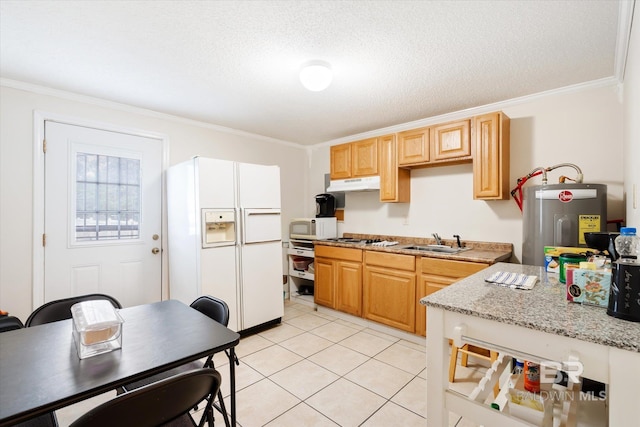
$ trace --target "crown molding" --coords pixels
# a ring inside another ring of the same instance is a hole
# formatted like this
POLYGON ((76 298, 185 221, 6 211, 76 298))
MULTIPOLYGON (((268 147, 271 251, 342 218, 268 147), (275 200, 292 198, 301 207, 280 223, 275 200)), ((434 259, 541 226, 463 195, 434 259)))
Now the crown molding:
POLYGON ((239 130, 209 123, 155 111, 94 97, 29 83, 5 78, 0 78, 0 86, 21 90, 42 95, 55 97, 71 101, 80 102, 96 106, 134 114, 142 115, 148 117, 160 119, 182 124, 199 127, 233 135, 247 137, 265 142, 280 144, 302 149, 306 147, 305 145, 239 130))
POLYGON ((634 12, 635 0, 624 0, 619 2, 618 24, 614 68, 614 74, 620 83, 624 82, 624 76, 628 54, 630 37, 634 12))
POLYGON ((484 105, 431 117, 361 133, 328 141, 313 145, 316 148, 363 139, 365 139, 403 131, 466 118, 500 110, 517 105, 552 96, 589 90, 597 88, 608 87, 616 87, 620 81, 614 76, 600 79, 519 97, 484 105))

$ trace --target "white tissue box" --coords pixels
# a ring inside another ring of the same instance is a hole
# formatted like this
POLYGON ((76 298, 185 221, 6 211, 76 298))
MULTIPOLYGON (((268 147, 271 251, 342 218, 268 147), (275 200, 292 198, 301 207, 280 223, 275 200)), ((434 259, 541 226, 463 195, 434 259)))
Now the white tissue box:
POLYGON ((71 308, 73 324, 73 337, 79 358, 82 359, 108 352, 121 348, 122 344, 122 326, 123 320, 109 301, 105 300, 91 300, 74 304, 71 308))

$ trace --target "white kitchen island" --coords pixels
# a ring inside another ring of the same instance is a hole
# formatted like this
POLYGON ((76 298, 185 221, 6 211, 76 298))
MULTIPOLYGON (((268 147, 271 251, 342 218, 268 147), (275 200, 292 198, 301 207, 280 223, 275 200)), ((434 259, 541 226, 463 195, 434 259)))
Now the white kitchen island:
MULTIPOLYGON (((565 285, 558 282, 556 274, 548 274, 540 267, 503 263, 498 263, 422 299, 421 303, 427 306, 427 418, 429 427, 447 426, 450 411, 484 426, 530 426, 530 424, 467 398, 450 390, 448 379, 449 347, 448 340, 453 339, 459 347, 465 343, 480 344, 505 354, 522 357, 532 361, 580 361, 584 369, 582 376, 607 384, 608 425, 612 427, 637 426, 640 419, 640 323, 625 321, 608 316, 604 308, 576 304, 566 301, 565 285), (510 289, 483 281, 497 270, 539 276, 539 281, 531 291, 510 289)), ((577 410, 581 410, 581 403, 578 399, 577 410)))

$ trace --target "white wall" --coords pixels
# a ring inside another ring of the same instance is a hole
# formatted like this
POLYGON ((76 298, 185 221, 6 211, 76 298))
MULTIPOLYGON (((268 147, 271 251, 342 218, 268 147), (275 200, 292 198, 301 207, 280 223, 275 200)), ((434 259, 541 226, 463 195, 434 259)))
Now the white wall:
POLYGON ((33 111, 37 110, 134 129, 158 133, 168 136, 170 143, 170 165, 175 164, 196 155, 260 164, 275 164, 280 166, 283 221, 283 235, 288 241, 288 231, 286 227, 290 218, 309 215, 308 206, 303 202, 311 198, 308 192, 308 172, 307 149, 296 144, 275 142, 267 139, 238 132, 225 132, 220 128, 95 100, 33 87, 23 90, 0 85, 0 309, 6 310, 24 320, 32 310, 33 190, 33 111))
MULTIPOLYGON (((565 162, 575 163, 583 170, 585 182, 608 184, 608 218, 622 218, 624 214, 622 195, 623 172, 621 167, 622 149, 622 106, 619 102, 616 85, 611 83, 604 86, 592 87, 518 100, 475 109, 473 114, 491 110, 503 110, 511 119, 511 166, 510 189, 515 187, 517 178, 525 175, 538 166, 550 166, 565 162)), ((412 170, 411 178, 411 202, 407 204, 388 204, 378 202, 379 193, 347 193, 343 232, 349 232, 424 237, 429 237, 434 231, 444 238, 452 238, 452 234, 459 234, 463 240, 475 240, 513 243, 516 259, 521 259, 522 233, 522 216, 514 200, 498 201, 473 200, 472 166, 468 164, 412 170)), ((328 145, 315 147, 312 160, 311 193, 323 191, 319 175, 329 171, 328 145)), ((555 183, 560 175, 575 176, 574 169, 562 168, 549 174, 549 183, 555 183)), ((528 185, 537 185, 541 182, 538 177, 529 181, 528 185)), ((466 112, 458 112, 459 117, 471 116, 466 112)), ((389 129, 379 130, 378 135, 388 133, 389 129)), ((424 122, 438 123, 438 117, 424 122)), ((415 123, 404 128, 416 127, 415 123)))
POLYGON ((625 185, 627 225, 640 228, 640 16, 636 15, 636 25, 632 27, 623 87, 624 101, 624 125, 623 129, 624 149, 624 179, 625 185))

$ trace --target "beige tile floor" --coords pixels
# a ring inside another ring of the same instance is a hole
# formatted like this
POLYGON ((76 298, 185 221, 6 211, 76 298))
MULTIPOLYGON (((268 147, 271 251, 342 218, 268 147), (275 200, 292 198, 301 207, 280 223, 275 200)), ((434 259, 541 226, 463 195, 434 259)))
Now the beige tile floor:
MULTIPOLYGON (((281 324, 265 331, 242 338, 236 349, 241 364, 236 369, 237 418, 240 427, 359 426, 426 426, 426 345, 400 338, 315 310, 311 306, 287 302, 285 306, 285 315, 281 324)), ((485 367, 470 360, 469 368, 458 366, 452 388, 464 394, 470 393, 484 373, 485 367)), ((56 412, 61 426, 66 426, 88 409, 116 395, 108 393, 56 412)), ((228 361, 222 353, 215 357, 216 368, 224 375, 228 375, 228 361)), ((449 426, 474 427, 474 424, 451 414, 449 426)), ((229 386, 225 381, 222 389, 228 409, 229 386)), ((224 425, 222 417, 217 413, 216 425, 224 425)))

